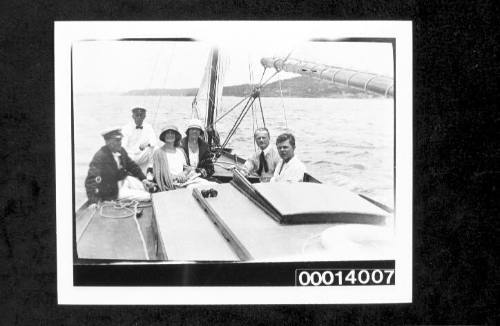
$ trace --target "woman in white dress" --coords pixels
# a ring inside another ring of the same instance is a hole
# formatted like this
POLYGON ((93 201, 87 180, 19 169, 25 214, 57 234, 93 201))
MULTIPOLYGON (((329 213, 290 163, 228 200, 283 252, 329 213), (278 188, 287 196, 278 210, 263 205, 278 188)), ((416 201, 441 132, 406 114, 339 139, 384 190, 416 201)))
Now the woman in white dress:
POLYGON ((188 165, 184 150, 180 146, 180 141, 182 137, 175 125, 167 125, 162 130, 159 137, 164 144, 163 146, 155 150, 153 154, 153 172, 156 183, 160 191, 170 190, 185 186, 189 187, 209 186, 214 184, 198 177, 200 173, 196 173, 194 168, 188 165))

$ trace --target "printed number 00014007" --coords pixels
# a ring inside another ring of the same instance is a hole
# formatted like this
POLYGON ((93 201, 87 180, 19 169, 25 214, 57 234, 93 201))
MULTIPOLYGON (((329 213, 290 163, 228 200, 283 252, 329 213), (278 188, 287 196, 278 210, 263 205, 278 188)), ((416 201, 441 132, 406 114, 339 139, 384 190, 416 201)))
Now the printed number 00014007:
POLYGON ((296 286, 320 286, 365 285, 394 285, 395 273, 394 269, 297 269, 295 275, 296 275, 295 282, 296 286))

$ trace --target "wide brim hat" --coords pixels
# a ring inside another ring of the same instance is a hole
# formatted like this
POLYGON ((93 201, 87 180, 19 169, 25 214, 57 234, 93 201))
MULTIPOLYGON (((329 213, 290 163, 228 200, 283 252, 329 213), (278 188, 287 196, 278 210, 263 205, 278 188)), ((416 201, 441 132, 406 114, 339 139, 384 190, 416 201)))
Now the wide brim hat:
POLYGON ((112 139, 122 139, 123 137, 123 135, 121 131, 121 127, 108 127, 101 131, 101 135, 105 140, 112 139))
POLYGON ((171 130, 175 132, 176 136, 176 141, 180 141, 180 140, 182 137, 178 129, 175 125, 165 125, 161 130, 159 137, 160 140, 163 141, 164 135, 167 132, 165 131, 171 130))
POLYGON ((199 129, 201 133, 202 137, 204 133, 203 123, 198 119, 191 119, 190 121, 189 119, 188 125, 185 132, 187 136, 188 134, 189 129, 199 129))

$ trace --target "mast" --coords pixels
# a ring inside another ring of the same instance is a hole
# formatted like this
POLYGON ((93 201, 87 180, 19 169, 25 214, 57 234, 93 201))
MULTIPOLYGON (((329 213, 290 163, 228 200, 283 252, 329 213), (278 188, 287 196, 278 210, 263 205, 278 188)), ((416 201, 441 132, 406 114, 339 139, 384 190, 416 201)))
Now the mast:
POLYGON ((261 58, 261 64, 266 68, 273 68, 277 71, 283 71, 301 74, 301 75, 329 81, 336 85, 340 85, 347 88, 352 88, 389 97, 394 97, 394 83, 393 78, 385 76, 338 67, 321 64, 291 58, 285 59, 272 57, 274 58, 261 58))
POLYGON ((209 147, 212 149, 215 138, 214 113, 215 115, 217 97, 218 65, 219 57, 218 53, 218 49, 215 47, 213 47, 211 55, 210 78, 208 92, 208 100, 206 120, 206 127, 209 147))

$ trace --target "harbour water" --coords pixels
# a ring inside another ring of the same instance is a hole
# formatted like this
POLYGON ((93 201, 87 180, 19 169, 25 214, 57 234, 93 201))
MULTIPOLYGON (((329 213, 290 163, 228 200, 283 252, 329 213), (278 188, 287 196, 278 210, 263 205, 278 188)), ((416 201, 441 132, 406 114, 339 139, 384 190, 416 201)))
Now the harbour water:
MULTIPOLYGON (((291 131, 296 137, 296 154, 305 164, 309 173, 324 183, 337 185, 356 193, 361 193, 392 207, 394 202, 394 114, 393 99, 342 99, 320 98, 273 98, 261 98, 266 127, 271 131, 271 144, 275 143, 276 136, 285 131, 291 131)), ((122 126, 132 121, 130 109, 135 106, 142 106, 148 109, 146 121, 152 124, 157 134, 165 123, 174 123, 183 132, 190 117, 192 97, 154 96, 132 96, 101 94, 75 95, 74 103, 75 204, 78 209, 86 200, 84 182, 88 169, 88 165, 96 151, 104 144, 100 131, 109 126, 122 126)), ((253 132, 255 125, 253 115, 260 117, 260 109, 248 113, 228 145, 238 156, 247 157, 254 151, 253 132)), ((241 109, 237 109, 216 124, 223 142, 241 109)), ((221 106, 223 113, 242 99, 235 97, 223 97, 221 106)))

